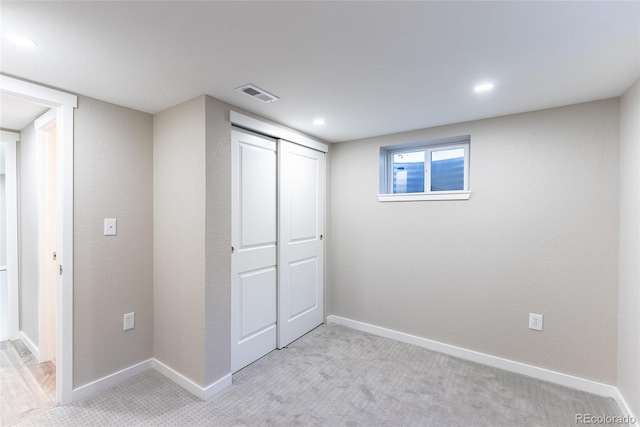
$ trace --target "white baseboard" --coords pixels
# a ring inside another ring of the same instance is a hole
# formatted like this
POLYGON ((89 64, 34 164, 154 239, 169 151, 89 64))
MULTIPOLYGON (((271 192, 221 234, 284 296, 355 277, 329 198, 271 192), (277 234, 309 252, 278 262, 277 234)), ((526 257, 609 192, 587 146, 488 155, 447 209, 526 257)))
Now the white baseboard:
POLYGON ((77 388, 72 391, 72 401, 76 401, 90 396, 95 393, 109 388, 121 382, 152 368, 152 359, 148 359, 144 361, 114 373, 77 388))
POLYGON ((327 317, 327 323, 335 323, 365 332, 421 347, 485 365, 513 372, 587 392, 616 399, 616 396, 620 396, 616 387, 542 368, 458 347, 419 337, 381 327, 337 316, 331 315, 327 317))
POLYGON ((42 361, 41 360, 39 349, 23 331, 19 331, 19 338, 21 342, 25 345, 38 362, 42 361))
POLYGON ((637 423, 637 419, 631 410, 623 396, 616 387, 615 392, 614 399, 618 405, 623 415, 624 416, 625 416, 629 419, 634 419, 637 423))
POLYGON ((220 392, 232 384, 232 374, 230 373, 206 387, 202 387, 183 375, 174 370, 156 359, 153 359, 152 367, 165 376, 186 390, 203 400, 207 400, 220 392))
MULTIPOLYGON (((467 360, 524 375, 614 399, 624 415, 630 418, 634 417, 624 398, 616 387, 553 371, 450 345, 381 327, 330 314, 327 318, 327 323, 334 323, 372 334, 392 339, 467 360)), ((154 358, 151 358, 85 385, 73 390, 71 402, 79 400, 111 387, 122 381, 130 378, 152 368, 191 393, 203 400, 208 400, 232 384, 232 374, 230 373, 206 387, 202 387, 186 377, 154 358)), ((20 339, 29 350, 39 359, 39 352, 33 343, 24 333, 20 332, 20 339)))
POLYGON ((206 387, 202 387, 166 365, 154 358, 151 358, 144 361, 89 383, 73 390, 72 402, 88 397, 98 392, 109 388, 127 379, 153 368, 169 379, 203 400, 209 399, 233 383, 231 373, 206 387))
POLYGON ((98 392, 112 387, 120 382, 151 369, 155 369, 163 375, 183 388, 203 400, 207 400, 232 384, 232 375, 228 374, 215 382, 206 387, 201 387, 191 380, 154 358, 151 358, 144 361, 109 375, 77 388, 73 390, 71 402, 86 398, 98 392))

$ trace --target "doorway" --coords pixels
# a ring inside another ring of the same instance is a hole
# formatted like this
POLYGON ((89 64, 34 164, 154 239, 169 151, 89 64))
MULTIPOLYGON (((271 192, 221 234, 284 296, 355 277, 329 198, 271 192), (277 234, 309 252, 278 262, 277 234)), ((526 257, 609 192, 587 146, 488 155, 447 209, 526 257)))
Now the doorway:
MULTIPOLYGON (((49 307, 48 313, 55 312, 55 336, 52 343, 48 342, 49 354, 53 351, 56 364, 56 395, 58 404, 68 404, 74 400, 73 385, 73 325, 72 321, 73 309, 73 109, 77 107, 77 97, 60 91, 6 76, 0 74, 0 94, 8 95, 43 106, 51 108, 55 117, 56 142, 55 154, 50 151, 45 155, 55 164, 55 174, 57 178, 55 189, 55 206, 49 204, 47 209, 56 211, 54 222, 56 257, 54 270, 57 284, 55 289, 49 289, 55 296, 53 307, 49 307)), ((17 302, 18 279, 16 273, 14 279, 9 278, 8 287, 17 302)), ((8 331, 10 336, 19 335, 19 322, 14 321, 9 323, 12 330, 8 331)), ((15 319, 17 313, 11 313, 15 319)))
MULTIPOLYGON (((10 425, 47 410, 57 404, 55 359, 56 339, 56 320, 51 313, 55 308, 56 269, 48 258, 44 264, 41 251, 55 244, 56 217, 55 212, 57 159, 56 154, 56 111, 53 110, 35 121, 29 113, 21 121, 2 120, 21 132, 2 133, 5 156, 2 162, 4 168, 0 177, 0 202, 0 216, 3 229, 0 233, 4 251, 0 251, 0 263, 9 267, 0 278, 0 283, 4 285, 7 271, 20 277, 19 296, 11 295, 11 311, 7 304, 1 304, 3 323, 8 326, 9 317, 16 317, 15 324, 21 325, 9 335, 9 326, 0 343, 0 357, 3 361, 2 378, 4 386, 0 392, 0 424, 10 425)), ((9 292, 3 292, 1 296, 9 302, 9 292)), ((3 102, 8 96, 2 94, 3 102)))

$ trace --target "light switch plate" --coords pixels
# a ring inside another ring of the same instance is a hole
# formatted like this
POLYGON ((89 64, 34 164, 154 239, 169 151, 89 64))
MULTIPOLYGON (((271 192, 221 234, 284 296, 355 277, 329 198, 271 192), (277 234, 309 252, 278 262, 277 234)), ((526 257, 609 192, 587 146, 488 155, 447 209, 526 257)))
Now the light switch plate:
POLYGON ((104 235, 107 236, 115 236, 117 233, 117 220, 114 218, 105 218, 104 221, 104 235))

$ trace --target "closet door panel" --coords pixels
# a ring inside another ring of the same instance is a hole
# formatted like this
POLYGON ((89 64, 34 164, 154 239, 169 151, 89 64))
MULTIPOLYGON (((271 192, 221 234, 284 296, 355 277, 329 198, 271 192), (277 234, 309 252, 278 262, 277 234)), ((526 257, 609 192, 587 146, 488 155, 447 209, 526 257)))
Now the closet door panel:
POLYGON ((231 346, 232 372, 236 371, 276 348, 277 294, 277 252, 276 248, 277 228, 277 171, 276 144, 275 140, 236 130, 232 130, 232 275, 231 279, 232 293, 232 317, 231 346))
POLYGON ((315 151, 311 149, 313 157, 308 157, 296 149, 289 152, 286 167, 290 168, 285 174, 292 178, 290 183, 288 183, 290 211, 288 216, 290 224, 280 224, 284 227, 289 227, 289 243, 309 241, 315 240, 319 234, 318 214, 319 206, 317 183, 319 175, 319 162, 315 155, 315 151))
POLYGON ((290 293, 289 297, 290 301, 290 315, 289 319, 295 319, 299 316, 303 315, 318 306, 317 292, 318 260, 316 256, 311 258, 298 260, 289 264, 290 282, 294 285, 289 287, 290 293))
POLYGON ((279 216, 278 243, 278 347, 282 348, 323 322, 323 276, 324 246, 323 241, 325 194, 325 158, 324 153, 280 139, 278 150, 279 174, 278 210, 279 216))

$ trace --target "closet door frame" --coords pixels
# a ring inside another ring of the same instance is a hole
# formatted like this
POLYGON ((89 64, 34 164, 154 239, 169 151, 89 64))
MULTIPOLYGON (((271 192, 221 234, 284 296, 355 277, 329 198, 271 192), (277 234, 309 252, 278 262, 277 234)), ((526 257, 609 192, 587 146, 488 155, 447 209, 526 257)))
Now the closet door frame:
MULTIPOLYGON (((321 152, 324 158, 328 151, 328 145, 322 142, 280 125, 240 113, 232 110, 230 113, 230 121, 232 125, 232 129, 239 130, 243 130, 279 140, 285 140, 289 142, 321 152)), ((326 192, 323 187, 322 195, 322 222, 320 227, 325 238, 326 204, 326 192)), ((277 340, 276 346, 279 348, 286 346, 282 340, 277 340)), ((321 308, 322 314, 319 324, 324 323, 324 307, 321 308)), ((324 270, 322 277, 322 297, 324 297, 324 270)), ((231 328, 237 327, 232 319, 231 328)), ((278 305, 278 322, 280 318, 279 305, 278 305)), ((326 159, 324 159, 323 165, 326 169, 326 159)), ((281 260, 277 259, 277 268, 281 260)), ((322 249, 324 257, 324 243, 322 249)), ((326 172, 323 178, 326 181, 326 172)), ((232 359, 232 366, 235 362, 232 359)), ((327 182, 323 182, 324 187, 327 182)), ((324 264, 320 267, 324 269, 324 264)), ((280 325, 276 325, 278 330, 280 325)), ((237 369, 232 369, 233 373, 237 369)), ((280 187, 278 183, 278 192, 280 187)))
POLYGON ((262 119, 258 119, 232 110, 230 112, 230 120, 231 124, 239 128, 244 129, 277 139, 281 139, 326 153, 328 152, 328 145, 325 143, 302 134, 298 132, 280 125, 272 123, 262 119))

